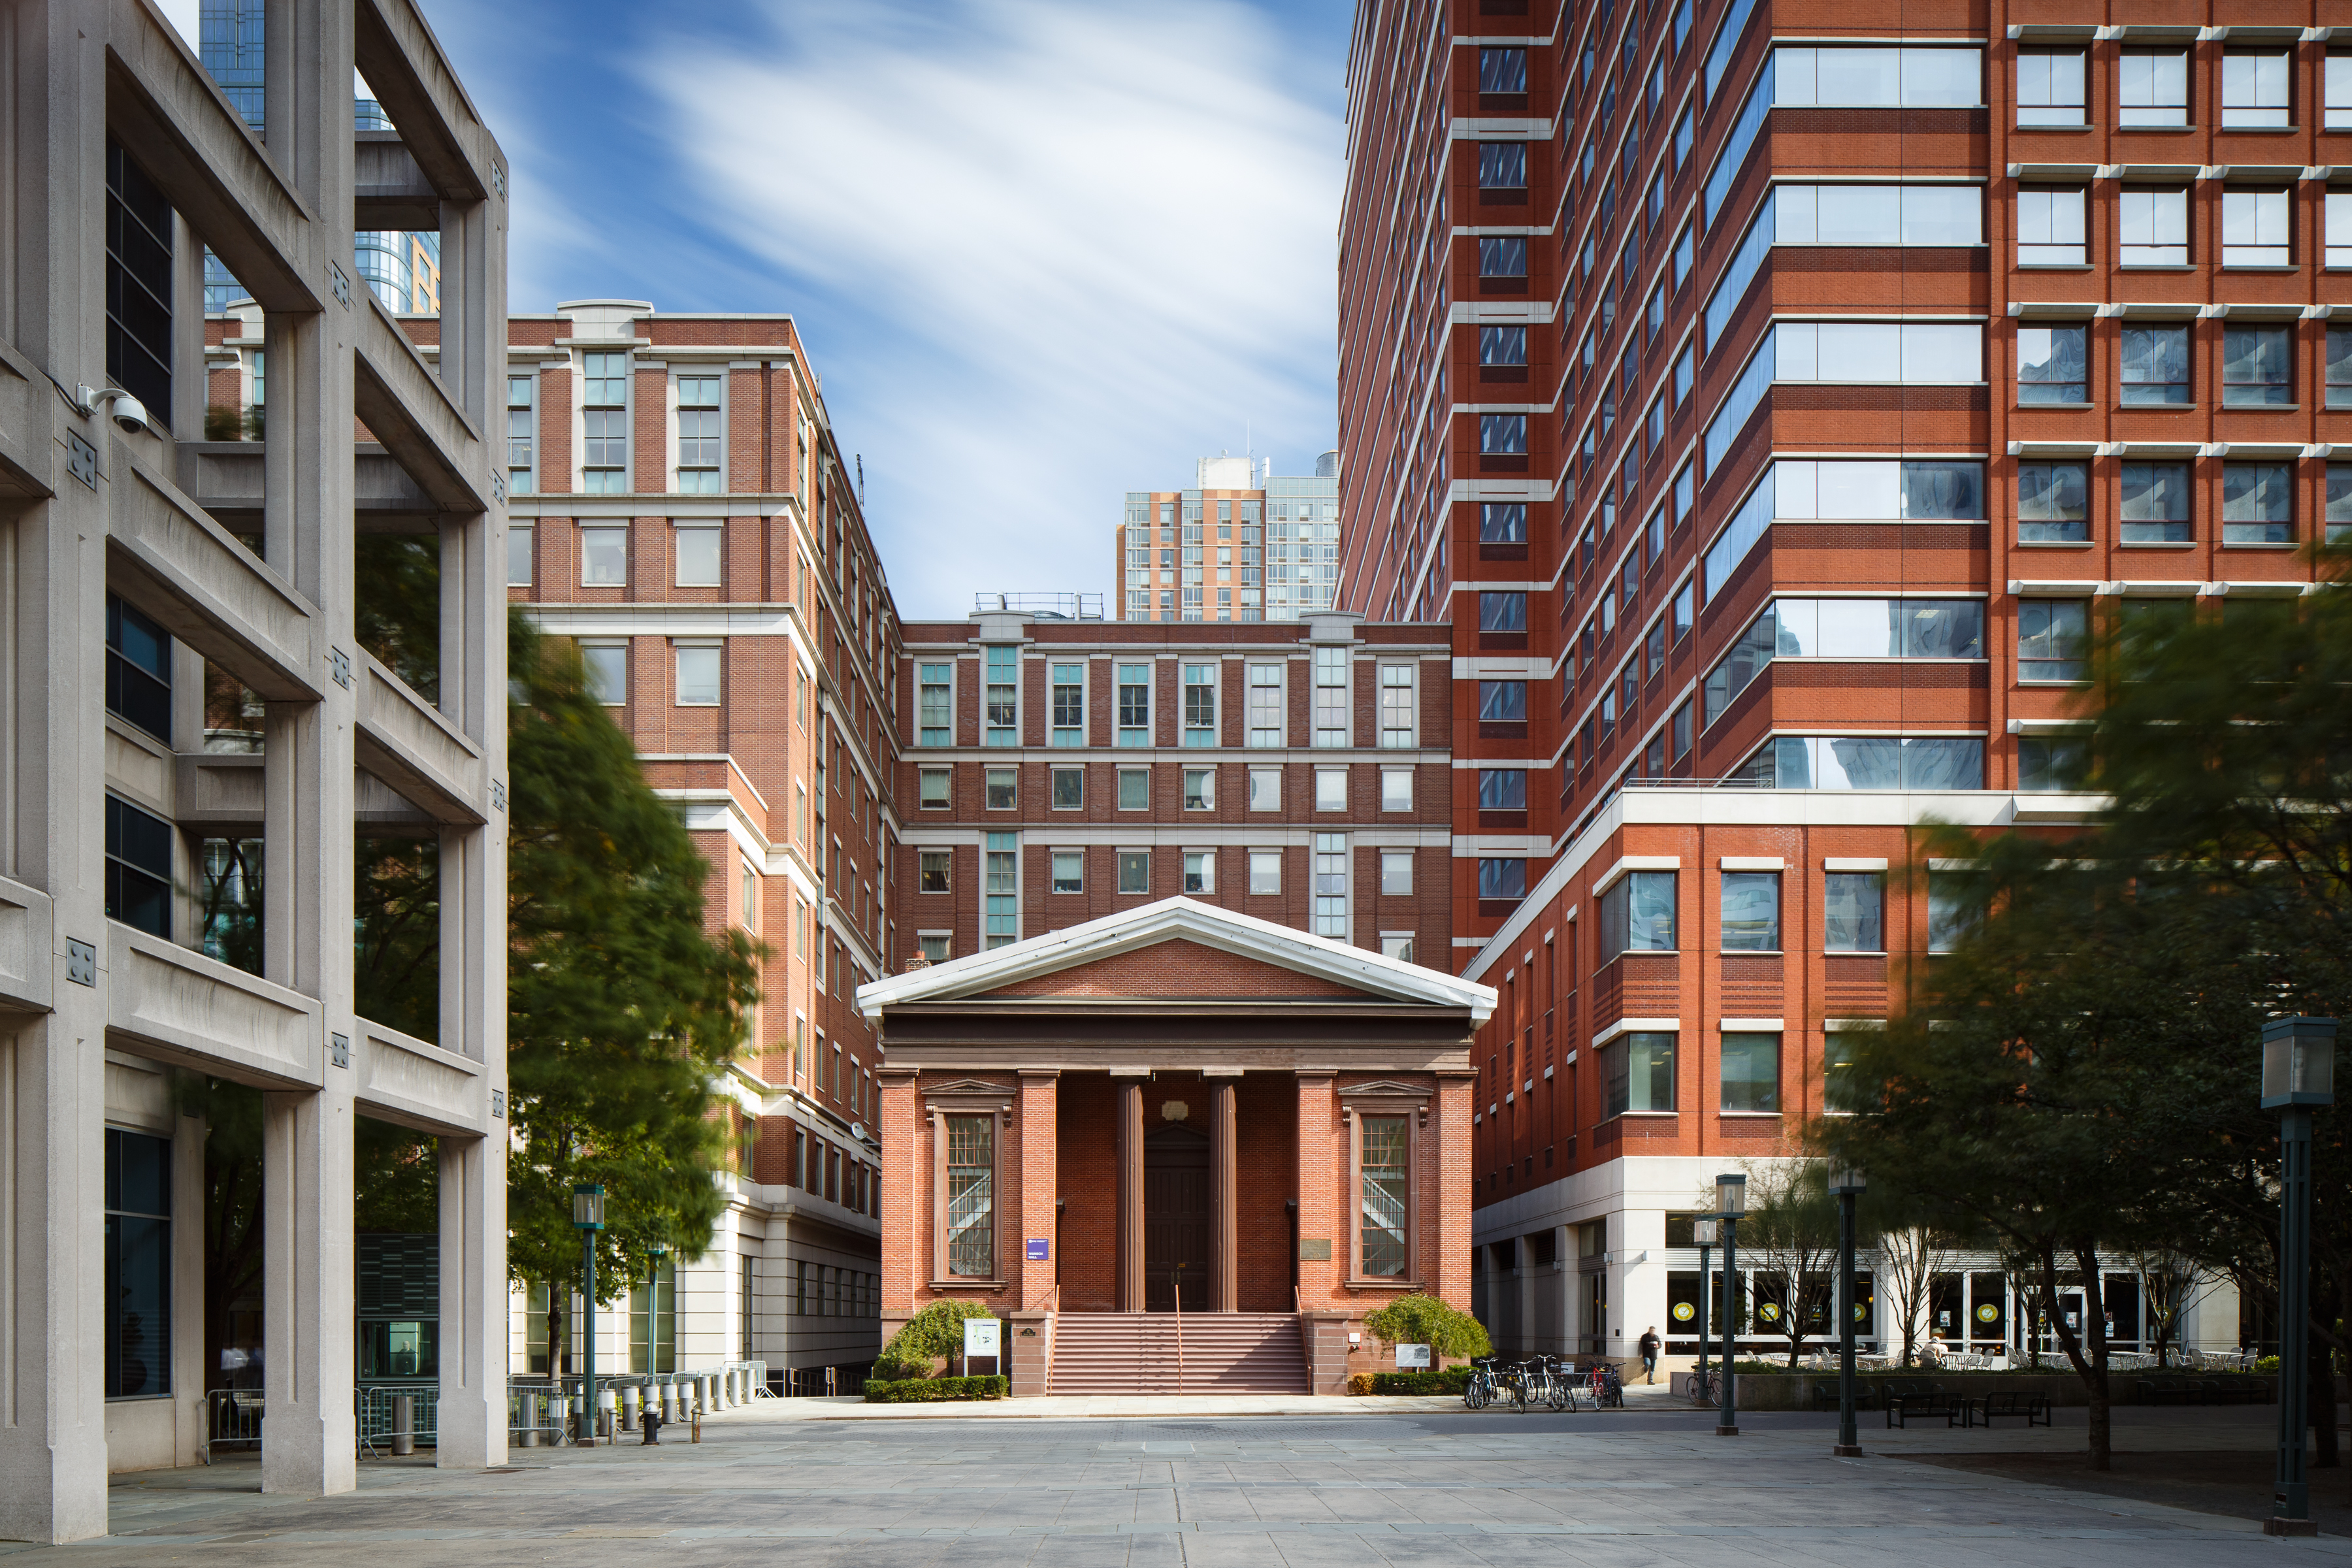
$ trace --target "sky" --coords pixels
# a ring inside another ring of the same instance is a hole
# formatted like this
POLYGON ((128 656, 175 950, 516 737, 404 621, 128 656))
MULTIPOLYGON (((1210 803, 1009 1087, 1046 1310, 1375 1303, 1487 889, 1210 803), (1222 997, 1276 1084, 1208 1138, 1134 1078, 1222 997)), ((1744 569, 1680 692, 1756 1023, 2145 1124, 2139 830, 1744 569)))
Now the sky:
MULTIPOLYGON (((976 592, 1114 592, 1113 535, 1126 490, 1190 487, 1198 457, 1250 451, 1297 475, 1336 443, 1336 254, 1349 0, 720 0, 693 7, 596 0, 421 0, 512 168, 509 308, 527 314, 574 298, 635 298, 672 311, 790 311, 797 320, 843 449, 864 459, 867 517, 902 616, 966 614, 976 592)), ((193 42, 196 0, 162 0, 193 42)))

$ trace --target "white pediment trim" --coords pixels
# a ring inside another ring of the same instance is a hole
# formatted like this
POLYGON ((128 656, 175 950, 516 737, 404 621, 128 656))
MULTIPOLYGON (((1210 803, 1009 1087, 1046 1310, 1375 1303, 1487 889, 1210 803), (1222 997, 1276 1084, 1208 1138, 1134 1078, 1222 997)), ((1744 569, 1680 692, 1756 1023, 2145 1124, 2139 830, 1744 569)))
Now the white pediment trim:
POLYGON ((1226 909, 1179 897, 1133 908, 1068 928, 865 984, 856 994, 863 1015, 877 1019, 890 1005, 960 999, 1176 939, 1189 942, 1327 981, 1388 1000, 1469 1010, 1473 1026, 1485 1023, 1497 1001, 1496 989, 1226 909))

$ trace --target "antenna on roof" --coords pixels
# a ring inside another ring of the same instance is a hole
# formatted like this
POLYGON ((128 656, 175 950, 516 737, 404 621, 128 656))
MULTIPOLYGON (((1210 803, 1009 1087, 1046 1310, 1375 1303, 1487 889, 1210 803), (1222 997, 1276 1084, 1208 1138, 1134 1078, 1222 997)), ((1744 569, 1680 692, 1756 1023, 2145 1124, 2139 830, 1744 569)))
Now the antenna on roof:
POLYGON ((862 454, 854 454, 857 477, 858 495, 861 511, 866 501, 866 483, 863 471, 862 454))

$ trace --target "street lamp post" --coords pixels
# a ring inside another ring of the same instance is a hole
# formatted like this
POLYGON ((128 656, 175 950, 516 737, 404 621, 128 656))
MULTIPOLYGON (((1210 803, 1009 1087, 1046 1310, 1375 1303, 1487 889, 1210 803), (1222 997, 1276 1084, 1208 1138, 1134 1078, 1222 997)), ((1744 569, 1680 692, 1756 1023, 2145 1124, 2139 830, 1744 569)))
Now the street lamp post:
POLYGON ((593 1445, 596 1436, 597 1407, 594 1338, 595 1276, 595 1234, 604 1228, 604 1188, 599 1184, 576 1184, 573 1189, 573 1223, 583 1236, 583 1414, 580 1429, 583 1442, 593 1445))
POLYGON ((1738 1436, 1736 1394, 1735 1344, 1738 1319, 1737 1225, 1745 1209, 1745 1174, 1728 1173, 1717 1177, 1717 1218, 1721 1221, 1725 1262, 1725 1279, 1722 1307, 1721 1395, 1717 1436, 1738 1436))
POLYGON ((1838 1199, 1840 1218, 1839 1282, 1833 1297, 1841 1315, 1840 1420, 1839 1434, 1832 1450, 1835 1457, 1861 1457, 1856 1419, 1855 1354, 1856 1308, 1852 1297, 1855 1273, 1855 1201, 1866 1184, 1863 1172, 1843 1160, 1832 1167, 1828 1179, 1829 1190, 1838 1199))
POLYGON ((2263 1026, 2262 1106, 2281 1114, 2281 1199, 2278 1309, 2280 1335, 2279 1439, 2273 1515, 2263 1522, 2266 1535, 2315 1535, 2317 1527, 2309 1516, 2306 1463, 2309 1236, 2311 1193, 2312 1107, 2332 1105, 2336 1019, 2297 1016, 2272 1020, 2263 1026))
POLYGON ((1709 1263, 1711 1251, 1718 1242, 1719 1221, 1712 1215, 1696 1218, 1694 1224, 1694 1240, 1699 1250, 1699 1280, 1696 1303, 1698 1357, 1695 1394, 1702 1398, 1708 1362, 1708 1311, 1711 1282, 1709 1263))

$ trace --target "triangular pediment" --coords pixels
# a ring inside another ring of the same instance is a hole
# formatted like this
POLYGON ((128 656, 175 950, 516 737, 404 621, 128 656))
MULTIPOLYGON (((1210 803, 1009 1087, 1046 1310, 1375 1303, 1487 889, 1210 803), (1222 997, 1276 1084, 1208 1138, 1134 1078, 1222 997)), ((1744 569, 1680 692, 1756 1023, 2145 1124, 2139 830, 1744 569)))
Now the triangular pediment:
POLYGON ((1473 1027, 1489 1016, 1496 997, 1493 988, 1210 904, 1179 897, 1138 907, 1066 929, 870 983, 856 992, 862 1012, 873 1018, 893 1005, 920 1002, 1031 997, 1192 999, 1226 1002, 1244 999, 1405 1004, 1467 1013, 1473 1027))

